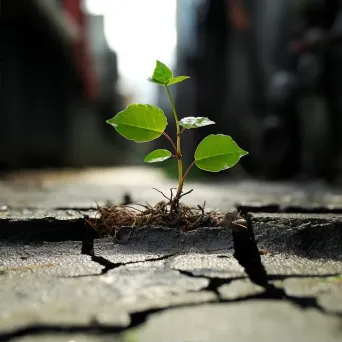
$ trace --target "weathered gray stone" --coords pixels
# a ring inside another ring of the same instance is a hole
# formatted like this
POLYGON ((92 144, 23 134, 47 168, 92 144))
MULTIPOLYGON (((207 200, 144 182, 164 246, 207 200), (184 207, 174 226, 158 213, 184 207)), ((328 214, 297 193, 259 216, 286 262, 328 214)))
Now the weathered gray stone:
POLYGON ((222 299, 232 300, 249 297, 251 296, 255 296, 265 292, 264 288, 253 283, 248 279, 240 279, 230 282, 232 283, 222 285, 218 289, 219 294, 222 299))
POLYGON ((341 289, 340 287, 339 292, 335 292, 331 294, 326 294, 318 296, 317 301, 318 305, 322 308, 327 312, 336 313, 342 314, 342 296, 341 289))
MULTIPOLYGON (((86 225, 82 215, 78 211, 64 210, 48 210, 24 209, 21 211, 12 211, 4 213, 0 213, 0 241, 7 241, 16 243, 21 242, 34 241, 38 242, 45 241, 79 241, 83 238, 86 225)), ((93 212, 87 212, 90 216, 94 216, 93 212)))
MULTIPOLYGON (((134 229, 132 232, 126 244, 113 244, 112 239, 107 245, 106 250, 103 250, 106 256, 124 253, 148 253, 164 255, 178 253, 203 253, 215 251, 220 251, 225 252, 232 249, 233 245, 231 233, 229 230, 220 228, 200 228, 196 230, 186 232, 182 232, 178 230, 160 227, 146 227, 134 229)), ((131 229, 127 228, 127 234, 124 227, 122 237, 125 241, 131 229)), ((97 242, 95 246, 97 249, 97 242)))
POLYGON ((188 272, 195 276, 198 276, 214 278, 224 278, 222 279, 230 278, 245 277, 246 275, 242 267, 238 264, 237 260, 233 257, 232 253, 224 254, 219 254, 215 253, 213 254, 187 253, 189 254, 180 255, 173 258, 169 263, 170 267, 177 270, 188 272))
POLYGON ((275 282, 276 285, 283 288, 286 294, 290 296, 301 297, 315 297, 319 305, 327 312, 342 313, 342 278, 340 274, 339 276, 327 277, 296 278, 292 278, 284 279, 283 281, 275 282))
POLYGON ((167 260, 152 261, 156 256, 135 254, 118 256, 112 260, 117 263, 116 268, 100 276, 103 266, 91 261, 89 256, 75 255, 78 248, 74 248, 77 243, 51 243, 38 246, 6 247, 4 251, 9 256, 8 260, 1 257, 0 290, 0 331, 11 331, 22 327, 36 325, 90 325, 94 320, 100 324, 115 326, 127 326, 130 322, 129 313, 153 309, 187 304, 200 303, 217 300, 216 295, 212 292, 200 291, 208 286, 209 280, 205 278, 195 278, 189 277, 167 267, 167 260), (138 262, 145 259, 151 261, 143 262, 138 262))
MULTIPOLYGON (((218 253, 208 254, 194 253, 173 256, 165 253, 132 253, 132 246, 119 245, 122 250, 126 247, 125 253, 111 252, 113 246, 111 240, 98 240, 96 250, 109 258, 115 268, 102 275, 103 266, 91 260, 89 256, 80 255, 80 243, 71 242, 28 245, 8 245, 1 248, 0 297, 0 333, 14 331, 21 328, 40 325, 82 326, 86 328, 94 322, 107 326, 124 328, 129 326, 131 314, 150 310, 205 303, 212 303, 219 300, 214 292, 206 290, 209 284, 209 277, 229 279, 246 276, 230 252, 224 254, 218 253), (177 270, 188 272, 189 276, 181 273, 177 270)), ((327 275, 341 266, 338 261, 318 260, 308 260, 294 256, 269 253, 263 256, 266 266, 276 276, 287 275, 293 271, 301 275, 308 272, 327 275)), ((254 285, 247 279, 234 280, 229 284, 219 287, 218 291, 223 299, 233 300, 256 295, 261 293, 261 288, 254 285)), ((340 307, 331 305, 337 298, 337 291, 325 291, 324 296, 310 292, 310 296, 316 296, 320 305, 332 312, 339 312, 340 307)), ((318 317, 324 325, 328 316, 318 317)), ((210 319, 216 322, 218 318, 209 314, 210 319)), ((270 302, 263 303, 266 312, 270 302)), ((239 322, 239 317, 230 320, 239 322)), ((302 318, 305 326, 307 318, 302 318)), ((229 309, 227 315, 233 315, 229 309)), ((259 329, 254 336, 259 336, 259 329)))
POLYGON ((253 226, 256 240, 260 248, 264 248, 274 253, 289 253, 296 255, 313 259, 325 259, 342 261, 342 219, 340 215, 326 214, 253 214, 253 226))
POLYGON ((131 313, 137 313, 146 311, 150 310, 161 309, 168 309, 172 307, 182 306, 206 303, 210 302, 218 302, 217 295, 211 291, 182 292, 177 292, 181 289, 176 290, 176 292, 176 293, 168 292, 164 292, 160 289, 154 288, 150 293, 146 291, 142 291, 137 293, 133 296, 122 297, 118 302, 118 304, 126 309, 131 313))
MULTIPOLYGON (((334 215, 312 214, 302 214, 298 215, 290 214, 254 214, 253 219, 253 224, 258 247, 268 250, 267 258, 281 253, 283 258, 286 254, 314 260, 342 261, 342 219, 334 215)), ((157 254, 188 253, 195 253, 232 252, 233 244, 231 233, 228 229, 220 228, 201 228, 194 231, 182 232, 178 230, 159 227, 148 227, 132 229, 124 227, 121 232, 124 241, 129 237, 126 244, 113 244, 112 240, 108 240, 108 254, 125 253, 153 253, 157 254)), ((69 218, 64 211, 45 212, 53 216, 44 217, 44 211, 41 211, 35 219, 25 215, 14 218, 0 218, 0 239, 18 243, 18 241, 46 241, 79 240, 83 239, 86 223, 83 219, 81 214, 75 211, 69 218)))
MULTIPOLYGON (((170 267, 182 271, 189 272, 195 276, 202 276, 216 278, 232 278, 245 277, 246 275, 242 268, 234 258, 231 253, 219 254, 205 254, 198 253, 175 256, 170 262, 170 267)), ((338 261, 305 258, 290 254, 278 253, 269 253, 261 257, 262 261, 269 275, 273 276, 276 275, 328 275, 342 273, 342 263, 338 261)))
POLYGON ((290 340, 308 342, 327 342, 340 341, 342 337, 341 324, 341 318, 334 316, 327 316, 315 309, 302 309, 289 303, 277 301, 252 300, 244 302, 223 304, 206 304, 189 308, 178 308, 151 315, 147 323, 131 332, 140 342, 187 341, 258 341, 269 342, 273 341, 286 342, 290 340))
POLYGON ((216 300, 216 295, 211 292, 206 292, 200 293, 199 291, 206 288, 209 284, 209 280, 205 278, 193 278, 182 274, 177 271, 165 268, 166 262, 164 261, 138 263, 120 267, 110 271, 105 275, 100 280, 111 286, 115 287, 120 294, 117 305, 132 313, 153 309, 169 307, 170 306, 198 303, 216 300))
POLYGON ((27 274, 31 276, 42 276, 67 277, 100 274, 103 266, 93 262, 89 256, 81 255, 81 242, 57 242, 55 243, 27 244, 25 245, 2 245, 0 248, 0 274, 10 275, 27 274))
MULTIPOLYGON (((27 208, 17 209, 3 211, 0 216, 3 219, 11 220, 16 221, 16 220, 25 221, 37 220, 47 219, 45 220, 68 221, 83 218, 82 211, 70 209, 57 210, 51 209, 45 210, 47 209, 27 208)), ((87 210, 83 212, 91 217, 95 217, 96 211, 92 209, 93 210, 87 210)))
MULTIPOLYGON (((95 240, 95 254, 107 258, 106 267, 84 255, 80 255, 81 243, 36 243, 44 241, 80 241, 84 236, 85 221, 78 208, 91 216, 95 215, 96 204, 103 205, 108 201, 119 204, 128 191, 134 202, 155 204, 164 198, 151 187, 157 188, 167 194, 175 182, 166 179, 159 170, 147 168, 119 168, 114 170, 73 173, 23 174, 0 182, 0 241, 11 240, 15 245, 1 245, 0 250, 0 334, 35 325, 80 326, 86 330, 95 322, 103 326, 126 329, 130 323, 130 314, 187 305, 188 307, 162 311, 148 317, 147 323, 133 331, 129 330, 119 338, 115 335, 92 335, 90 341, 140 341, 187 340, 286 341, 290 340, 313 341, 333 341, 341 339, 341 318, 313 309, 303 309, 279 300, 242 301, 246 297, 261 294, 263 290, 249 281, 242 268, 233 257, 233 242, 230 230, 204 228, 185 233, 172 229, 147 227, 133 230, 126 244, 113 244, 112 240, 95 240), (212 289, 226 281, 231 282, 216 289, 224 300, 241 302, 213 304, 220 300, 212 289), (35 246, 24 242, 35 241, 35 246)), ((291 297, 313 297, 325 312, 341 313, 341 298, 340 283, 329 280, 334 275, 342 273, 342 218, 335 214, 253 214, 253 224, 258 247, 268 250, 261 258, 271 279, 291 297), (308 279, 319 275, 314 286, 308 279), (293 276, 301 277, 290 282, 293 276)), ((191 194, 183 198, 183 203, 195 206, 206 201, 208 207, 225 211, 233 209, 236 204, 282 210, 342 211, 342 193, 319 185, 275 184, 242 181, 213 184, 187 183, 184 191, 195 188, 191 194)), ((58 341, 64 338, 89 341, 87 334, 69 335, 56 335, 52 331, 47 335, 24 336, 19 341, 58 341)), ((128 236, 130 229, 122 229, 122 237, 128 236)))
POLYGON ((104 324, 118 326, 128 326, 130 322, 128 312, 115 306, 115 302, 119 299, 120 294, 115 287, 107 286, 95 277, 69 278, 44 277, 22 275, 9 277, 1 276, 0 293, 0 331, 12 331, 16 329, 32 325, 80 325, 89 326, 94 321, 104 324))
POLYGON ((270 253, 262 256, 261 260, 265 267, 268 274, 272 275, 326 275, 337 274, 342 272, 342 265, 341 261, 335 260, 323 259, 312 259, 298 256, 294 254, 288 253, 280 253, 274 254, 270 253))

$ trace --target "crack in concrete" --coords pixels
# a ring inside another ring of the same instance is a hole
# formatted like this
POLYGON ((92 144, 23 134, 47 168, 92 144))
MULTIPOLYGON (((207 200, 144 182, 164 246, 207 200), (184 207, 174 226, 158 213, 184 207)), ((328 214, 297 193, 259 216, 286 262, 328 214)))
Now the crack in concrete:
MULTIPOLYGON (((269 276, 261 260, 260 254, 256 242, 251 217, 247 211, 243 212, 243 208, 241 214, 244 217, 247 223, 247 229, 236 230, 231 229, 233 238, 234 248, 234 257, 244 269, 249 279, 254 283, 264 288, 264 292, 260 294, 242 297, 232 301, 239 301, 251 299, 287 300, 301 308, 315 308, 326 314, 331 314, 318 304, 316 297, 298 297, 287 295, 284 289, 278 288, 269 282, 273 280, 283 280, 292 276, 284 275, 275 275, 269 276)), ((219 298, 219 302, 230 302, 233 300, 226 300, 222 298, 219 292, 219 287, 225 284, 229 284, 234 280, 247 278, 247 277, 227 278, 219 278, 204 276, 205 279, 209 279, 209 284, 205 290, 208 291, 212 291, 219 298)), ((203 277, 200 275, 196 275, 189 271, 177 270, 183 274, 192 277, 203 277)), ((329 274, 325 276, 325 277, 329 277, 333 275, 329 274)), ((336 315, 342 316, 342 314, 336 313, 336 315)), ((323 275, 319 277, 324 278, 323 275)))
POLYGON ((267 277, 267 273, 263 264, 262 263, 260 253, 256 243, 253 227, 251 216, 246 212, 241 212, 241 215, 245 220, 247 224, 246 229, 231 229, 232 233, 234 248, 234 252, 233 256, 244 269, 246 273, 252 282, 267 289, 269 285, 267 277))
MULTIPOLYGON (((216 301, 210 301, 206 303, 234 303, 249 300, 261 299, 266 300, 277 300, 288 301, 293 304, 302 309, 313 308, 327 315, 342 317, 342 313, 337 312, 333 313, 329 312, 324 308, 318 304, 317 298, 313 296, 301 296, 303 297, 287 295, 285 290, 277 287, 272 284, 268 284, 264 289, 264 293, 248 295, 243 297, 232 299, 223 299, 218 289, 223 285, 231 283, 233 281, 243 279, 251 279, 248 277, 224 278, 209 277, 205 276, 195 275, 188 271, 184 271, 178 270, 184 275, 195 278, 205 278, 209 280, 209 283, 207 287, 198 291, 210 291, 215 294, 218 300, 216 301)), ((268 280, 284 280, 288 278, 297 277, 294 275, 273 275, 268 277, 268 280)), ((333 276, 335 274, 329 274, 325 275, 318 276, 323 279, 333 276)), ((308 275, 308 277, 317 277, 314 275, 308 275)))
MULTIPOLYGON (((130 314, 131 322, 128 327, 104 325, 93 322, 89 325, 84 326, 62 325, 33 325, 12 331, 3 333, 0 333, 0 341, 4 342, 8 342, 19 337, 31 335, 41 335, 50 333, 61 334, 69 333, 70 334, 83 333, 92 334, 96 336, 114 334, 118 334, 133 328, 135 328, 145 323, 150 315, 167 310, 177 308, 185 308, 199 306, 204 303, 192 303, 190 304, 180 304, 172 305, 166 308, 162 308, 152 309, 136 312, 130 314)), ((206 302, 206 304, 229 303, 236 303, 244 301, 250 301, 258 299, 269 300, 287 300, 301 309, 314 308, 328 315, 342 317, 342 314, 338 313, 333 314, 325 312, 317 303, 316 298, 312 297, 295 297, 286 295, 282 289, 278 289, 273 286, 261 294, 247 296, 235 299, 223 299, 218 297, 217 299, 206 302)), ((208 291, 208 289, 202 289, 197 292, 208 291)))
POLYGON ((101 273, 89 274, 85 274, 72 276, 62 277, 60 278, 79 278, 88 277, 99 276, 105 274, 111 270, 124 266, 129 265, 147 262, 153 262, 158 261, 165 260, 174 256, 178 254, 169 254, 163 256, 134 261, 122 262, 114 263, 107 259, 101 256, 94 256, 96 255, 91 256, 91 261, 95 262, 104 267, 101 271, 101 273))
POLYGON ((105 274, 109 271, 117 268, 123 266, 134 264, 159 261, 168 259, 178 254, 172 253, 174 254, 169 254, 158 257, 149 258, 142 260, 134 261, 122 262, 114 263, 107 259, 101 256, 94 256, 96 255, 91 256, 91 260, 105 267, 102 270, 100 275, 105 274))
POLYGON ((190 271, 180 270, 182 269, 173 268, 176 270, 180 273, 189 277, 196 278, 204 278, 208 280, 209 280, 209 282, 208 286, 202 289, 201 291, 209 291, 213 292, 220 298, 221 296, 218 290, 219 287, 225 284, 228 284, 235 280, 248 279, 248 278, 244 276, 231 278, 223 278, 206 276, 204 275, 194 274, 190 271))
MULTIPOLYGON (((207 301, 206 304, 217 303, 233 303, 258 299, 269 300, 277 300, 288 301, 302 309, 309 308, 314 308, 328 315, 342 317, 341 313, 330 313, 325 311, 318 303, 316 297, 300 297, 290 296, 286 294, 284 289, 280 289, 269 283, 269 281, 276 280, 282 280, 292 277, 317 277, 317 275, 274 275, 268 276, 262 263, 255 239, 251 220, 246 211, 244 214, 247 220, 248 226, 246 231, 238 232, 232 231, 235 251, 234 256, 247 273, 247 277, 220 278, 196 275, 189 271, 174 269, 187 277, 204 278, 209 280, 209 285, 195 292, 210 291, 216 295, 214 300, 207 301), (223 285, 238 279, 249 279, 253 282, 264 288, 265 292, 233 299, 223 299, 219 292, 219 288, 223 285)), ((202 305, 204 303, 193 303, 189 304, 178 304, 167 307, 134 312, 130 314, 131 322, 127 327, 118 326, 102 325, 95 322, 85 326, 51 325, 33 325, 5 333, 0 333, 0 341, 6 342, 16 338, 28 335, 54 333, 58 334, 67 333, 84 333, 98 335, 118 334, 145 323, 150 315, 159 312, 174 308, 190 307, 202 305)), ((99 264, 104 267, 99 275, 104 274, 113 269, 132 264, 164 260, 180 254, 170 254, 138 261, 119 262, 115 263, 101 256, 96 256, 93 249, 94 233, 87 229, 90 234, 85 234, 82 246, 82 253, 90 256, 91 260, 99 264)), ((319 275, 320 278, 333 276, 336 274, 330 274, 325 276, 319 275)))
MULTIPOLYGON (((265 291, 260 294, 252 295, 234 299, 223 299, 218 289, 223 285, 231 283, 236 280, 247 279, 252 281, 249 277, 240 276, 242 277, 226 278, 220 278, 196 275, 189 271, 178 270, 180 273, 193 278, 205 278, 209 280, 209 283, 207 287, 200 290, 201 291, 212 291, 218 298, 218 303, 226 303, 237 302, 254 299, 275 300, 286 300, 303 309, 308 308, 314 308, 325 314, 332 315, 336 315, 342 317, 341 313, 337 312, 333 314, 327 311, 318 304, 316 297, 309 296, 307 297, 302 297, 287 295, 285 290, 268 283, 267 286, 263 286, 265 291)), ((324 275, 304 275, 300 276, 296 275, 275 275, 267 276, 268 281, 279 280, 284 280, 288 278, 302 277, 300 278, 308 277, 313 278, 318 277, 323 279, 338 275, 340 274, 328 274, 324 275)))
POLYGON ((91 325, 84 326, 62 325, 33 325, 29 326, 16 330, 5 333, 0 333, 0 342, 8 342, 14 339, 21 337, 32 335, 42 335, 50 333, 62 334, 69 333, 87 333, 97 335, 109 334, 113 334, 123 332, 124 328, 118 326, 98 325, 95 324, 91 325))

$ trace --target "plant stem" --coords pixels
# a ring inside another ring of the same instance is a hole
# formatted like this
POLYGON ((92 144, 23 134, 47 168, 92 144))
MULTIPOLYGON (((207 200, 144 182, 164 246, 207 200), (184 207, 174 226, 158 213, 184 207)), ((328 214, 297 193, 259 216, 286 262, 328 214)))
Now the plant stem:
POLYGON ((184 181, 192 167, 195 165, 195 160, 194 160, 187 169, 185 173, 184 174, 183 178, 182 179, 182 183, 184 183, 184 181))
POLYGON ((177 154, 177 148, 170 136, 164 131, 163 134, 171 144, 173 148, 175 153, 177 154))
POLYGON ((176 126, 177 140, 177 144, 176 148, 178 160, 178 182, 179 180, 177 193, 174 199, 176 203, 178 202, 182 192, 183 182, 182 160, 181 148, 180 131, 180 127, 178 118, 174 103, 172 96, 168 87, 168 85, 165 85, 166 90, 170 101, 174 117, 176 126))

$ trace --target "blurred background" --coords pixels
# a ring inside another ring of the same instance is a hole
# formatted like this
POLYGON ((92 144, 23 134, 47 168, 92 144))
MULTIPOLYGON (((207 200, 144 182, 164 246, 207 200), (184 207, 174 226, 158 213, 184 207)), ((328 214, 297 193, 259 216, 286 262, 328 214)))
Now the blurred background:
MULTIPOLYGON (((143 164, 144 155, 154 148, 169 146, 161 138, 148 144, 136 144, 121 137, 105 121, 130 104, 136 102, 156 104, 171 118, 167 130, 171 135, 175 133, 169 103, 163 88, 145 81, 153 72, 156 58, 167 64, 178 75, 189 75, 191 79, 172 88, 179 116, 204 116, 216 121, 216 125, 184 132, 183 153, 186 165, 191 163, 196 145, 209 133, 230 134, 249 155, 241 160, 241 165, 222 173, 220 177, 244 177, 273 180, 277 179, 322 180, 338 183, 342 174, 342 0, 40 0, 1 0, 1 36, 3 40, 1 54, 0 172, 23 169, 133 165, 143 164)), ((171 174, 176 164, 172 161, 159 166, 171 174)), ((192 169, 192 177, 213 177, 209 174, 192 169)))

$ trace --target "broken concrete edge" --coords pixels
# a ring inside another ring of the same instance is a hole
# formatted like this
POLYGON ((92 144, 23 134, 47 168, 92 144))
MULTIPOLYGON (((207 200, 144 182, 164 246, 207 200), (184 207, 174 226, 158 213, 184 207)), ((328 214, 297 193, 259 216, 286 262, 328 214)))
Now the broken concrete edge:
MULTIPOLYGON (((95 217, 96 211, 92 210, 80 212, 77 210, 65 210, 59 210, 35 211, 31 210, 30 214, 24 215, 19 212, 8 213, 6 216, 0 214, 0 241, 21 241, 25 240, 48 241, 78 241, 83 239, 85 227, 89 227, 83 216, 95 217)), ((342 217, 332 214, 295 214, 273 213, 251 213, 253 223, 261 223, 274 224, 274 226, 281 225, 283 229, 287 227, 292 229, 306 224, 315 225, 327 225, 342 226, 342 217)), ((193 231, 183 232, 173 228, 159 227, 139 227, 132 230, 146 233, 150 232, 154 235, 158 232, 164 235, 166 231, 173 236, 176 231, 178 236, 186 234, 195 234, 196 231, 208 230, 214 232, 225 228, 221 227, 209 228, 204 227, 193 231)), ((125 231, 133 229, 129 227, 122 227, 123 235, 125 235, 125 231)))
MULTIPOLYGON (((332 214, 280 214, 256 213, 251 216, 255 238, 258 247, 272 252, 292 252, 309 257, 342 260, 342 218, 332 214)), ((30 216, 12 215, 5 217, 0 217, 0 242, 11 243, 82 241, 100 238, 95 230, 90 227, 79 212, 70 210, 66 213, 57 210, 46 212, 45 216, 41 211, 39 216, 34 213, 30 216)), ((226 251, 233 248, 232 230, 221 227, 209 228, 205 227, 185 232, 173 228, 159 227, 144 227, 140 228, 122 227, 118 236, 126 250, 155 251, 177 250, 181 252, 188 251, 194 252, 213 251, 217 250, 226 251)), ((95 211, 89 211, 89 215, 95 215, 95 211)))
POLYGON ((342 214, 342 207, 338 205, 305 205, 301 204, 295 205, 289 205, 273 203, 265 204, 237 204, 236 207, 238 211, 245 211, 255 213, 272 213, 303 214, 342 214))

